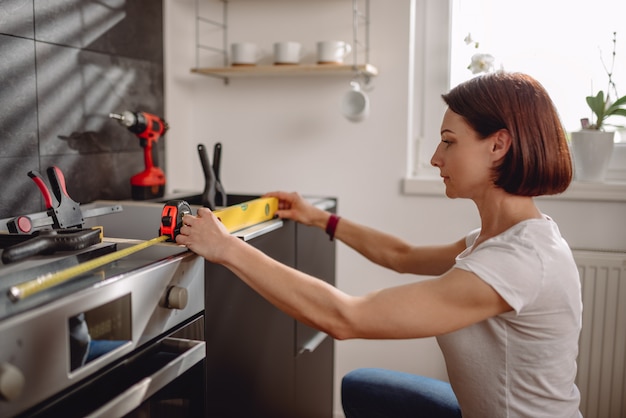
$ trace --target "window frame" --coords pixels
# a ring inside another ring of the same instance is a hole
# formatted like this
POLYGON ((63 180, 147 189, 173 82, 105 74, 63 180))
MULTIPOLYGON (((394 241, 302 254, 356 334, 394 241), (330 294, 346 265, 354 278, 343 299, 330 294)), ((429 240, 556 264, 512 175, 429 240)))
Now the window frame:
POLYGON ((426 0, 411 0, 410 50, 411 54, 409 61, 409 125, 407 143, 407 178, 439 178, 438 172, 430 164, 430 156, 439 142, 441 118, 446 107, 440 95, 449 90, 450 69, 450 36, 451 0, 430 1, 426 0))
MULTIPOLYGON (((410 31, 409 84, 406 175, 403 181, 403 194, 410 195, 445 196, 445 188, 439 176, 438 170, 430 165, 430 158, 438 143, 441 118, 446 108, 440 94, 449 91, 451 52, 451 27, 453 0, 411 0, 410 11, 410 31)), ((611 181, 590 184, 574 181, 564 194, 543 198, 548 199, 610 201, 626 201, 626 181, 611 181)), ((619 158, 623 160, 626 155, 626 144, 615 144, 619 151, 619 158)))

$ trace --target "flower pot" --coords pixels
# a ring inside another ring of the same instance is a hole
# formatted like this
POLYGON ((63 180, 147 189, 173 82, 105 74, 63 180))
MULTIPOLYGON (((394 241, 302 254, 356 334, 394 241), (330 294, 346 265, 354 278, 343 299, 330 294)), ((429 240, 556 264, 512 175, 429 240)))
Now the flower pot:
POLYGON ((582 131, 571 132, 571 138, 572 152, 574 161, 575 179, 579 181, 588 182, 600 182, 604 181, 612 155, 614 146, 614 132, 608 132, 593 130, 580 130, 582 131))

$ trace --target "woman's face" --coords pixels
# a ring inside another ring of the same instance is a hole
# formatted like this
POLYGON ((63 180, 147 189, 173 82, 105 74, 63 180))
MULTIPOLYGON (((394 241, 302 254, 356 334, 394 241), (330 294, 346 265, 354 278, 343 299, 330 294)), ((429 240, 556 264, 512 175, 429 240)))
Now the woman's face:
POLYGON ((489 138, 481 139, 478 135, 461 116, 448 109, 444 115, 441 127, 441 140, 431 159, 431 164, 440 169, 440 173, 446 187, 446 195, 451 198, 475 198, 483 191, 493 186, 492 172, 493 162, 493 143, 489 138))

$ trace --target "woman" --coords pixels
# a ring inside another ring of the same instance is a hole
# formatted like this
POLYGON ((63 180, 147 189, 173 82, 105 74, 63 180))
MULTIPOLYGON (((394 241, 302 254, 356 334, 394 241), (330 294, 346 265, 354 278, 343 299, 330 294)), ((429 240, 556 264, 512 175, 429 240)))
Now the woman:
POLYGON ((177 242, 213 262, 223 264, 274 305, 295 318, 338 338, 400 339, 436 336, 445 358, 451 387, 446 383, 400 373, 366 369, 349 373, 342 383, 342 400, 347 417, 459 416, 470 417, 578 417, 579 393, 574 383, 582 307, 578 274, 571 252, 553 220, 539 211, 532 197, 563 192, 571 182, 572 168, 565 135, 556 111, 545 89, 537 81, 524 74, 498 72, 469 80, 442 96, 448 106, 441 125, 441 140, 430 162, 440 170, 448 197, 473 199, 480 214, 481 227, 449 245, 417 248, 401 240, 315 208, 295 193, 274 192, 266 195, 280 199, 278 216, 322 228, 378 265, 400 272, 437 277, 379 291, 363 296, 350 296, 322 281, 278 263, 242 241, 229 235, 209 210, 199 209, 197 216, 186 216, 177 242))

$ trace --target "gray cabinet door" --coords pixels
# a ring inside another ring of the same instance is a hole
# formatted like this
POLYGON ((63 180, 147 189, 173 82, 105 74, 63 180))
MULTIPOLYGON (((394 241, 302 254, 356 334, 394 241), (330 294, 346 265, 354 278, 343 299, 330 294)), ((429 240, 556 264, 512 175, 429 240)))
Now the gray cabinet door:
MULTIPOLYGON (((293 360, 294 320, 271 305, 224 267, 207 263, 205 272, 206 280, 205 308, 207 360, 207 409, 209 417, 246 417, 293 418, 295 364, 293 360)), ((293 222, 285 222, 284 227, 254 239, 249 243, 272 257, 290 266, 295 266, 294 227, 293 222)))
MULTIPOLYGON (((207 409, 209 417, 302 418, 332 418, 334 367, 334 341, 315 330, 296 321, 274 307, 222 266, 206 263, 205 268, 205 323, 207 355, 207 409)), ((335 245, 322 230, 285 221, 281 228, 253 239, 249 243, 279 261, 335 285, 335 245)))
MULTIPOLYGON (((324 335, 306 325, 296 322, 296 389, 296 416, 302 418, 309 418, 332 417, 333 403, 334 369, 334 340, 327 335, 323 340, 324 335)), ((324 280, 333 285, 335 284, 335 241, 331 241, 323 230, 298 224, 296 228, 296 269, 324 280)))

